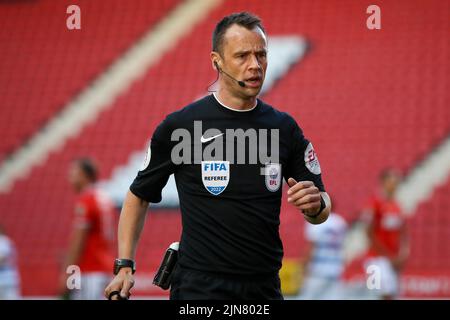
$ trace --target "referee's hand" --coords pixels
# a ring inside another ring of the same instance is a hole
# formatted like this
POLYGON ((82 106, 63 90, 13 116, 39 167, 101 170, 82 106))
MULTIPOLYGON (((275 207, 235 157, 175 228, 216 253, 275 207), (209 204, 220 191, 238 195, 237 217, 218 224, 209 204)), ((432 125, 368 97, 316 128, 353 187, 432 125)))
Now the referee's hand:
POLYGON ((288 192, 288 202, 291 203, 305 214, 308 215, 314 215, 319 212, 321 206, 320 199, 321 195, 319 190, 312 181, 304 181, 296 182, 296 180, 292 178, 289 178, 288 181, 289 188, 288 192))
POLYGON ((106 288, 104 292, 105 297, 110 300, 121 300, 128 299, 130 295, 130 291, 134 284, 134 279, 131 268, 122 268, 115 277, 106 288))

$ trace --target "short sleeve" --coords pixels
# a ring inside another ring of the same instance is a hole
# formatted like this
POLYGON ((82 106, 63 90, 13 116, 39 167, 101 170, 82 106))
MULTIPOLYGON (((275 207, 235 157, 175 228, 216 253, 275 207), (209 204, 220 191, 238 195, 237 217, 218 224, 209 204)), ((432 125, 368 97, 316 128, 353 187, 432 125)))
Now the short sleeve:
POLYGON ((175 167, 171 159, 171 149, 170 145, 171 137, 171 131, 168 119, 166 118, 156 129, 152 137, 144 160, 139 172, 129 188, 131 192, 138 197, 148 202, 159 203, 162 198, 161 193, 168 180, 170 175, 174 173, 175 167))
POLYGON ((305 138, 301 129, 297 124, 294 119, 292 119, 291 134, 292 140, 287 169, 284 176, 286 181, 291 177, 298 181, 312 181, 320 191, 324 192, 325 188, 321 176, 321 169, 317 154, 313 147, 312 143, 309 140, 305 138))
POLYGON ((88 200, 84 198, 81 198, 76 202, 74 210, 75 215, 74 218, 74 226, 77 228, 87 228, 91 226, 92 222, 92 218, 91 211, 90 209, 88 200))
POLYGON ((365 223, 369 224, 373 222, 374 222, 374 220, 378 218, 379 214, 379 205, 378 201, 374 196, 366 201, 361 212, 361 216, 360 220, 365 223))

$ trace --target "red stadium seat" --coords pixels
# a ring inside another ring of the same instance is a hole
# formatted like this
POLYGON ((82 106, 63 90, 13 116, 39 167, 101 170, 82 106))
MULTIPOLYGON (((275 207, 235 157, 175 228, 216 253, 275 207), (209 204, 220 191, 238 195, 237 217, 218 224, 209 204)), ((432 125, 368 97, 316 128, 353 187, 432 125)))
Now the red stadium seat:
MULTIPOLYGON (((24 295, 55 295, 58 267, 57 257, 65 250, 74 196, 66 180, 68 162, 79 155, 92 155, 101 165, 101 178, 108 178, 114 168, 127 162, 131 153, 144 148, 157 124, 169 113, 185 105, 202 94, 215 77, 208 60, 211 31, 218 19, 231 12, 243 10, 253 11, 262 17, 269 35, 304 35, 312 45, 304 60, 289 71, 263 99, 294 116, 318 152, 327 189, 336 201, 336 210, 350 219, 374 190, 380 170, 392 164, 408 172, 450 133, 450 115, 447 73, 450 57, 448 42, 448 4, 444 2, 409 1, 407 6, 396 2, 383 3, 383 12, 399 12, 413 24, 386 15, 381 31, 369 31, 364 24, 365 7, 362 3, 350 0, 332 2, 290 0, 278 2, 256 0, 226 2, 197 26, 124 94, 76 137, 69 140, 62 149, 51 154, 46 162, 33 169, 30 175, 17 182, 8 194, 0 195, 1 223, 5 225, 18 244, 24 295), (42 256, 49 257, 48 267, 36 263, 42 256)), ((0 94, 2 98, 0 125, 4 134, 0 148, 0 161, 20 146, 138 39, 145 31, 168 13, 179 1, 175 0, 153 1, 139 0, 127 2, 126 10, 117 10, 122 1, 80 1, 84 20, 81 31, 68 31, 61 23, 61 17, 53 14, 55 8, 64 14, 68 1, 45 1, 3 5, 0 11, 0 71, 0 94), (89 9, 102 15, 88 15, 89 9), (29 27, 42 23, 39 29, 29 27)), ((438 249, 442 240, 449 237, 449 182, 420 207, 411 222, 413 249, 408 268, 450 269, 449 258, 438 249)), ((176 213, 160 211, 150 214, 137 258, 147 268, 156 268, 166 247, 181 234, 180 216, 176 213)), ((303 245, 302 217, 283 201, 281 231, 287 257, 298 257, 303 245)))

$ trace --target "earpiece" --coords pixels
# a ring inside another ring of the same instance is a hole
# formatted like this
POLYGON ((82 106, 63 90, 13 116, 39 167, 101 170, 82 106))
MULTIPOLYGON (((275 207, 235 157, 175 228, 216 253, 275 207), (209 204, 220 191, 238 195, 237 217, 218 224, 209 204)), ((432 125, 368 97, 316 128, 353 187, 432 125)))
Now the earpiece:
POLYGON ((244 87, 246 86, 244 81, 238 80, 233 77, 226 72, 222 69, 219 66, 217 60, 214 60, 214 64, 217 69, 217 71, 224 74, 236 82, 239 86, 244 87))

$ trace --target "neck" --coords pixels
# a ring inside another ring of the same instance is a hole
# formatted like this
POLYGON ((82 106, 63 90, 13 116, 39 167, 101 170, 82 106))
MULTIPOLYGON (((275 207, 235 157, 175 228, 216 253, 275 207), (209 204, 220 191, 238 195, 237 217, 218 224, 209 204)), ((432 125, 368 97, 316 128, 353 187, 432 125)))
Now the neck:
POLYGON ((91 183, 87 182, 82 184, 78 187, 77 193, 82 193, 89 189, 91 185, 91 183))
POLYGON ((231 94, 226 90, 220 87, 216 95, 220 102, 230 107, 231 108, 238 110, 248 110, 253 108, 256 106, 257 100, 256 96, 254 97, 244 98, 235 96, 231 94))
POLYGON ((383 195, 385 199, 389 200, 393 200, 395 196, 395 193, 393 193, 382 190, 382 195, 383 195))

